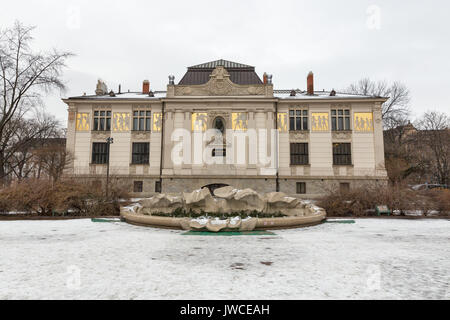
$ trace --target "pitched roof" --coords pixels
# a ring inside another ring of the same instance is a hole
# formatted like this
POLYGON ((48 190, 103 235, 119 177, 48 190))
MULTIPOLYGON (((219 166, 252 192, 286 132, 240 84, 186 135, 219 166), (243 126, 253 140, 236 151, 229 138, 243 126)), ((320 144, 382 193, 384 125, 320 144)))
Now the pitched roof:
POLYGON ((230 75, 230 80, 234 83, 242 85, 257 84, 262 84, 261 80, 256 73, 254 67, 249 65, 242 64, 221 59, 219 60, 213 61, 200 64, 189 67, 187 73, 183 77, 178 84, 181 85, 199 85, 207 83, 210 79, 210 75, 215 68, 219 66, 223 66, 227 70, 230 75))
POLYGON ((240 68, 238 69, 246 68, 250 68, 254 71, 254 67, 252 66, 234 62, 222 59, 214 61, 213 61, 200 64, 189 67, 187 68, 190 69, 213 69, 217 67, 218 66, 222 66, 226 68, 226 69, 231 68, 240 68))

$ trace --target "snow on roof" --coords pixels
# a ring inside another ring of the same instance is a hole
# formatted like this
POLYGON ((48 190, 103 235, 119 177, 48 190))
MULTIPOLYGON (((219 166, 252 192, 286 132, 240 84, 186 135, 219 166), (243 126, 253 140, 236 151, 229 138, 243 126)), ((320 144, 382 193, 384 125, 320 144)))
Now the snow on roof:
POLYGON ((370 99, 383 98, 379 97, 364 95, 353 94, 347 93, 340 93, 336 92, 335 96, 330 96, 331 91, 315 91, 313 95, 308 95, 306 91, 296 90, 295 89, 296 95, 291 97, 291 90, 274 90, 274 97, 281 99, 309 99, 307 100, 314 99, 370 99))
POLYGON ((88 95, 69 97, 69 99, 88 99, 86 100, 94 99, 98 99, 105 100, 103 99, 112 100, 119 100, 126 99, 124 100, 135 99, 141 99, 148 100, 164 98, 166 97, 166 91, 155 91, 154 93, 154 97, 151 97, 147 94, 145 94, 141 92, 135 92, 115 93, 115 96, 110 96, 109 94, 103 95, 88 95))
MULTIPOLYGON (((308 95, 306 91, 296 90, 296 96, 290 96, 292 90, 274 90, 274 98, 290 100, 304 100, 337 99, 378 99, 383 97, 370 96, 345 93, 336 93, 335 96, 330 96, 330 91, 315 91, 313 95, 308 95)), ((69 97, 69 99, 78 100, 150 100, 158 100, 162 98, 166 98, 166 91, 154 91, 154 97, 150 97, 148 94, 144 94, 141 92, 134 92, 116 93, 114 97, 108 94, 104 95, 88 95, 69 97)), ((211 98, 217 96, 183 96, 182 98, 211 98)), ((245 98, 268 98, 264 96, 245 96, 245 98)))

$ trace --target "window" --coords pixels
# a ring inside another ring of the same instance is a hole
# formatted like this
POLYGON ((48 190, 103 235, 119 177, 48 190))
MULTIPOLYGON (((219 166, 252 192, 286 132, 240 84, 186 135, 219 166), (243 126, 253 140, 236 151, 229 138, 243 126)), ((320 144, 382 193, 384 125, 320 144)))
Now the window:
POLYGON ((133 192, 138 193, 144 192, 143 191, 143 181, 134 181, 133 192))
POLYGON ((351 144, 349 143, 333 143, 333 164, 336 165, 350 165, 352 164, 351 157, 351 144))
POLYGON ((93 122, 94 120, 93 126, 93 130, 96 131, 110 131, 111 129, 111 111, 107 110, 96 110, 94 111, 94 115, 93 122))
POLYGON ((340 183, 340 192, 349 192, 350 190, 350 183, 340 183))
POLYGON ((304 182, 297 182, 296 185, 296 193, 299 194, 306 194, 306 183, 304 182))
POLYGON ((331 109, 332 123, 332 131, 339 131, 350 130, 350 110, 346 109, 333 109, 332 111, 331 109))
POLYGON ((108 159, 108 145, 109 144, 101 142, 103 143, 93 143, 92 152, 92 163, 95 164, 106 164, 108 159))
POLYGON ((226 157, 226 149, 213 149, 212 152, 212 157, 226 157))
POLYGON ((308 149, 308 143, 291 143, 290 146, 290 164, 293 165, 304 165, 309 164, 308 149))
POLYGON ((155 192, 157 193, 161 193, 161 181, 156 181, 155 184, 155 192))
POLYGON ((308 130, 308 110, 290 110, 289 113, 290 131, 293 131, 308 130))
POLYGON ((133 143, 132 146, 132 164, 148 164, 149 162, 149 143, 133 143))
POLYGON ((133 113, 133 131, 151 131, 151 111, 147 109, 148 110, 134 110, 133 113))

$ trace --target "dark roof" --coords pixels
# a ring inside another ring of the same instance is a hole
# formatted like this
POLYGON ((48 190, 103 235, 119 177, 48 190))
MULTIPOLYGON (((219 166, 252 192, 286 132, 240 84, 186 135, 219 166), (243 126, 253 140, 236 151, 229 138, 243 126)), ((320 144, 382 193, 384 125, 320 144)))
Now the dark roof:
POLYGON ((254 67, 247 65, 229 61, 221 59, 222 60, 218 60, 196 65, 189 67, 187 72, 178 84, 181 85, 199 85, 207 83, 210 79, 210 75, 214 69, 218 66, 223 66, 227 70, 230 75, 230 80, 234 83, 242 85, 257 84, 261 84, 263 83, 256 73, 254 67))
POLYGON ((187 68, 190 69, 213 69, 217 67, 218 66, 222 66, 226 68, 226 69, 231 68, 231 69, 236 68, 234 69, 250 68, 254 71, 254 67, 252 66, 239 63, 233 62, 226 60, 221 59, 219 60, 213 61, 196 65, 187 68))

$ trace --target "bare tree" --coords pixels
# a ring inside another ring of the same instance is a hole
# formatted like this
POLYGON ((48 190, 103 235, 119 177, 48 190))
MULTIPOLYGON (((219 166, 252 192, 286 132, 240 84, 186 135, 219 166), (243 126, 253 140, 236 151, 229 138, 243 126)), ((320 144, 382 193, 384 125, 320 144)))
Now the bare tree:
MULTIPOLYGON (((65 66, 65 60, 73 55, 68 52, 60 52, 54 49, 48 53, 40 52, 34 52, 30 47, 32 40, 31 34, 34 28, 25 26, 17 21, 12 28, 4 29, 0 31, 0 135, 0 141, 5 141, 4 137, 7 127, 11 122, 22 118, 31 108, 39 103, 42 92, 48 92, 54 89, 64 90, 65 86, 61 79, 61 74, 62 70, 65 66)), ((0 179, 3 180, 5 176, 5 160, 4 149, 0 149, 0 179)))
POLYGON ((73 159, 71 154, 66 150, 65 139, 56 137, 55 138, 47 139, 43 145, 33 151, 33 163, 35 168, 36 178, 40 179, 44 176, 50 179, 53 183, 58 182, 67 166, 73 159))
POLYGON ((429 161, 432 176, 437 183, 444 184, 450 184, 450 117, 445 114, 440 112, 428 111, 417 121, 416 126, 419 130, 417 136, 417 145, 420 146, 420 152, 423 156, 423 158, 429 161))
POLYGON ((0 142, 0 147, 2 152, 4 167, 4 178, 11 177, 20 180, 28 177, 30 173, 34 170, 34 166, 31 161, 35 149, 39 148, 50 138, 60 137, 59 122, 55 120, 53 116, 50 116, 44 113, 37 113, 33 118, 29 119, 15 117, 5 126, 3 136, 0 142))
POLYGON ((385 81, 380 81, 376 82, 371 80, 368 78, 364 78, 350 85, 345 91, 349 93, 365 95, 377 97, 390 97, 383 105, 382 110, 383 125, 384 123, 385 128, 394 128, 402 124, 408 118, 410 111, 409 105, 410 99, 410 95, 409 91, 405 85, 399 82, 394 82, 390 84, 385 81))

